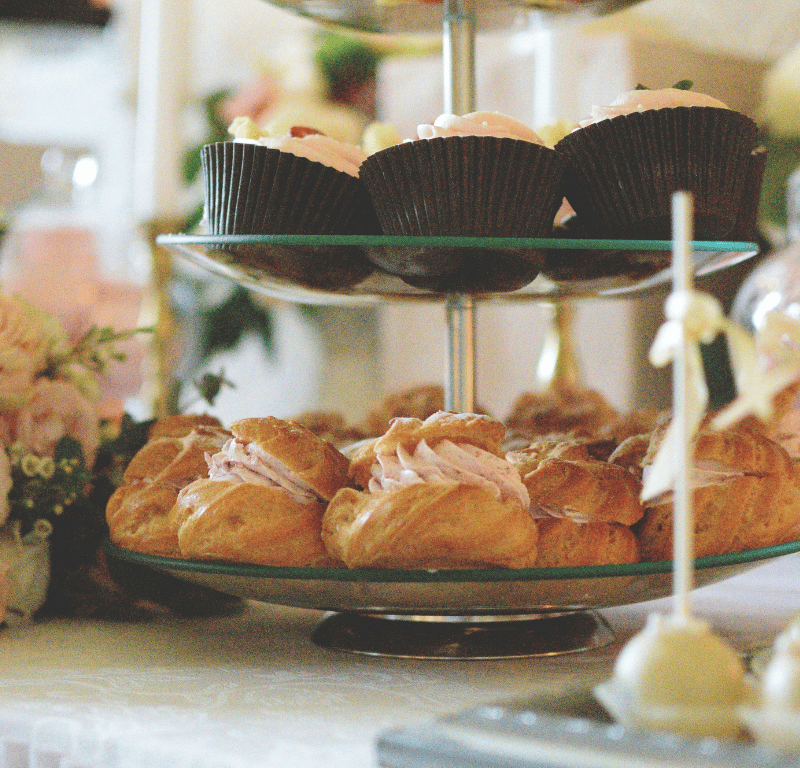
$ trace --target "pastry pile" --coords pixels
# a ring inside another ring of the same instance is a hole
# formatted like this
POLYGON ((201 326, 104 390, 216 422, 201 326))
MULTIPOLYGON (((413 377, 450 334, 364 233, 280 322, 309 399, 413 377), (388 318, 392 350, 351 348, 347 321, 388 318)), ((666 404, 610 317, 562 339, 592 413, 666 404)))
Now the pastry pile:
MULTIPOLYGON (((339 447, 301 422, 270 417, 242 419, 226 429, 217 423, 158 423, 149 441, 131 461, 123 484, 108 501, 107 516, 112 542, 129 549, 167 556, 279 566, 427 569, 567 567, 669 560, 672 556, 672 501, 670 494, 642 503, 642 482, 664 434, 669 417, 645 413, 619 415, 590 390, 573 389, 568 392, 528 394, 520 398, 512 420, 504 422, 482 413, 454 413, 438 408, 429 414, 392 416, 382 434, 362 439, 350 448, 339 447), (560 423, 551 405, 558 400, 570 403, 560 423), (549 432, 533 436, 534 424, 546 424, 549 432)), ((696 556, 717 555, 789 542, 800 536, 800 476, 789 452, 752 421, 720 433, 703 428, 696 439, 692 477, 696 556)), ((435 394, 411 400, 426 411, 437 404, 435 394)), ((372 413, 386 412, 386 401, 372 413)))

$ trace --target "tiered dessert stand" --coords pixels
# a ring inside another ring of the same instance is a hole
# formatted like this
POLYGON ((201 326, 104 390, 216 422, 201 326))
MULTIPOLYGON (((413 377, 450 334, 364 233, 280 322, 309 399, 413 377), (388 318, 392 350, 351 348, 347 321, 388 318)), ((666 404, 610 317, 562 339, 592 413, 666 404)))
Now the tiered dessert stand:
MULTIPOLYGON (((476 306, 484 302, 558 302, 567 298, 640 296, 670 280, 670 241, 637 241, 429 237, 252 235, 224 236, 173 234, 160 236, 157 242, 197 265, 258 292, 295 302, 362 306, 385 302, 441 302, 448 330, 445 383, 447 409, 466 412, 474 410, 474 334, 476 306), (466 253, 489 250, 504 254, 520 249, 601 251, 644 257, 657 266, 645 277, 613 274, 590 280, 557 281, 540 276, 517 290, 462 293, 436 292, 415 287, 379 269, 355 285, 322 289, 297 278, 296 262, 322 254, 331 259, 388 248, 405 253, 412 266, 417 254, 445 248, 466 253)), ((555 654, 603 646, 614 638, 596 609, 645 601, 672 594, 671 561, 593 567, 503 570, 377 570, 286 568, 180 560, 143 555, 111 547, 114 556, 167 571, 181 578, 245 598, 332 612, 319 625, 312 639, 320 646, 368 654, 439 658, 485 658, 555 654)), ((463 114, 474 110, 474 38, 477 25, 494 26, 533 12, 604 14, 632 4, 637 0, 599 0, 593 3, 541 0, 511 4, 493 0, 445 0, 445 4, 379 3, 374 0, 273 0, 278 5, 318 20, 371 32, 443 31, 445 78, 444 111, 463 114)), ((768 559, 798 550, 796 543, 695 560, 695 587, 725 579, 768 559)), ((757 245, 747 242, 693 242, 691 256, 696 276, 722 269, 756 254, 757 245)))

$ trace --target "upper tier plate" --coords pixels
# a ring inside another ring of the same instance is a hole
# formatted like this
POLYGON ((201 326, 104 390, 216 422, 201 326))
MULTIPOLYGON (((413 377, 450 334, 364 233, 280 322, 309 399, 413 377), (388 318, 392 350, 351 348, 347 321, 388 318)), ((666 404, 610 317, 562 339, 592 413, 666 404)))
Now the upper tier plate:
MULTIPOLYGON (((641 295, 669 283, 672 242, 519 238, 270 235, 191 235, 171 234, 159 236, 156 241, 202 268, 272 297, 308 304, 371 304, 384 300, 440 301, 449 294, 460 293, 476 295, 483 301, 505 302, 578 297, 617 297, 641 295), (544 265, 540 275, 538 266, 524 256, 539 252, 544 265)), ((729 267, 758 253, 757 244, 746 242, 702 242, 692 243, 696 276, 700 276, 729 267)))
MULTIPOLYGON (((274 5, 284 8, 302 16, 365 32, 394 34, 409 33, 441 33, 443 26, 443 4, 434 0, 268 0, 274 5)), ((473 0, 472 6, 475 13, 477 28, 485 30, 503 28, 524 23, 528 11, 538 11, 560 15, 570 14, 603 15, 637 4, 641 0, 473 0)))

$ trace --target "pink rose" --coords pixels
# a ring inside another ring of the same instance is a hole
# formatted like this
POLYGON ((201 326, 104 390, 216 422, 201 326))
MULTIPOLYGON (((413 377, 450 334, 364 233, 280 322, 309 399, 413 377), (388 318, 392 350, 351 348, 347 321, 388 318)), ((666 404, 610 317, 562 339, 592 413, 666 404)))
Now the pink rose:
MULTIPOLYGON (((60 226, 52 229, 33 229, 25 231, 4 283, 6 289, 32 302, 43 311, 58 319, 71 343, 76 343, 94 325, 101 327, 110 326, 117 330, 135 329, 139 322, 144 291, 140 286, 105 278, 100 267, 97 238, 91 230, 74 226, 60 226)), ((97 377, 102 396, 110 401, 106 410, 117 411, 124 399, 137 395, 143 381, 142 365, 147 349, 143 338, 135 337, 115 345, 116 349, 127 356, 124 362, 111 362, 105 375, 97 377)))
POLYGON ((35 374, 43 368, 52 339, 49 333, 50 329, 43 327, 39 316, 30 305, 14 297, 0 295, 0 402, 9 405, 17 404, 21 396, 32 384, 35 374))
POLYGON ((221 116, 229 124, 237 117, 248 117, 255 120, 271 110, 277 103, 281 96, 280 86, 271 74, 265 73, 257 76, 247 83, 235 94, 221 103, 218 108, 221 116))
POLYGON ((36 381, 28 399, 20 409, 17 415, 14 439, 40 456, 53 456, 56 442, 63 436, 72 437, 81 444, 88 467, 92 466, 99 444, 99 424, 96 404, 87 398, 70 382, 41 378, 36 381))

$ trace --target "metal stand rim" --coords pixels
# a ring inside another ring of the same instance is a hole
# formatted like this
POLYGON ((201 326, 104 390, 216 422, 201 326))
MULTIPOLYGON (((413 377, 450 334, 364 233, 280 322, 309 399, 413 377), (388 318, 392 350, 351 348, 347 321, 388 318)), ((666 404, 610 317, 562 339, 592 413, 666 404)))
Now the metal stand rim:
POLYGON ((576 611, 555 615, 538 615, 534 618, 510 618, 505 621, 413 621, 401 616, 383 616, 352 613, 332 613, 319 623, 312 635, 312 641, 320 648, 368 656, 441 660, 485 660, 552 656, 584 652, 604 647, 616 641, 614 633, 601 615, 593 611, 576 611))

